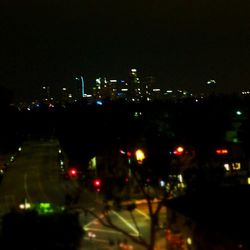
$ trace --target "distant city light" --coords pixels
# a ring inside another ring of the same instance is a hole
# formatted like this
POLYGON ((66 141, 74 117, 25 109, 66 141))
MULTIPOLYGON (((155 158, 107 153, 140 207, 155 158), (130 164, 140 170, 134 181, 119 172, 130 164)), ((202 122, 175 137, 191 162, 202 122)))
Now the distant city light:
POLYGON ((209 80, 208 82, 207 80, 207 85, 214 84, 217 82, 214 80, 209 80))
POLYGON ((153 92, 160 92, 161 91, 158 87, 157 89, 153 89, 153 92))
POLYGON ((242 112, 239 110, 237 110, 236 113, 238 116, 242 115, 242 112))
POLYGON ((101 84, 101 78, 97 78, 96 81, 96 83, 101 84))
POLYGON ((101 100, 97 100, 96 103, 98 105, 103 105, 103 102, 101 100))
POLYGON ((131 72, 137 72, 137 70, 135 69, 131 69, 131 72))
POLYGON ((68 90, 64 87, 61 89, 64 91, 68 90))

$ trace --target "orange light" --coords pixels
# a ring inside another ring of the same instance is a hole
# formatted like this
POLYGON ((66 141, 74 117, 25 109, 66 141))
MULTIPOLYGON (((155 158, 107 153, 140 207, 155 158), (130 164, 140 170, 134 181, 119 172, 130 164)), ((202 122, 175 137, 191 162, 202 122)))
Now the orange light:
POLYGON ((176 148, 173 153, 176 155, 182 155, 184 152, 184 148, 180 146, 176 148))
POLYGON ((142 164, 144 159, 145 159, 145 155, 143 151, 141 149, 137 149, 139 150, 136 150, 135 154, 137 162, 140 164, 142 164))

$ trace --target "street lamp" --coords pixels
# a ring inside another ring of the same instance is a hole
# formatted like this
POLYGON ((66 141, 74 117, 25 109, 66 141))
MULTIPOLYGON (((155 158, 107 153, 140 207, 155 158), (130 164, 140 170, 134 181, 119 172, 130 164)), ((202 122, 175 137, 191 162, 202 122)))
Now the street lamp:
POLYGON ((144 159, 145 159, 145 155, 143 151, 141 149, 137 149, 135 152, 136 159, 138 163, 138 164, 142 164, 144 159))

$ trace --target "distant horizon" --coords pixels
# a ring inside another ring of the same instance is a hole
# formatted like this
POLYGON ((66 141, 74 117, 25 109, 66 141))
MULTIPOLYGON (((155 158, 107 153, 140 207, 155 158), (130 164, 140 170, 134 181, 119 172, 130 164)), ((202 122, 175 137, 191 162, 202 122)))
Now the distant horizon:
POLYGON ((103 2, 74 0, 70 2, 50 2, 39 0, 33 3, 13 1, 1 1, 0 8, 4 11, 0 18, 1 24, 0 31, 2 35, 0 53, 0 84, 15 89, 16 94, 21 96, 36 95, 36 89, 45 84, 56 86, 62 86, 69 83, 74 74, 82 74, 88 84, 99 75, 113 75, 118 78, 127 75, 129 68, 137 68, 140 72, 155 76, 159 81, 160 88, 182 88, 189 89, 194 92, 201 90, 202 85, 211 79, 215 79, 220 92, 230 93, 250 89, 250 75, 249 70, 250 60, 249 5, 241 1, 232 3, 225 0, 215 2, 194 0, 192 4, 188 2, 161 0, 150 2, 140 0, 136 1, 128 0, 124 2, 119 2, 112 0, 103 2))

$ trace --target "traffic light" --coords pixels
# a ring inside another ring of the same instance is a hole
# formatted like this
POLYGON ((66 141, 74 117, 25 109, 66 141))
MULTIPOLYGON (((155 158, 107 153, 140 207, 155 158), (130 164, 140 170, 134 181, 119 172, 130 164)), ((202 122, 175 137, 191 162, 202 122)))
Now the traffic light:
POLYGON ((73 168, 70 168, 68 172, 69 172, 69 176, 72 177, 77 177, 78 176, 78 172, 76 168, 72 167, 73 168))
POLYGON ((101 184, 102 184, 100 179, 96 178, 98 179, 94 179, 93 181, 93 185, 97 192, 99 192, 101 188, 101 184))

